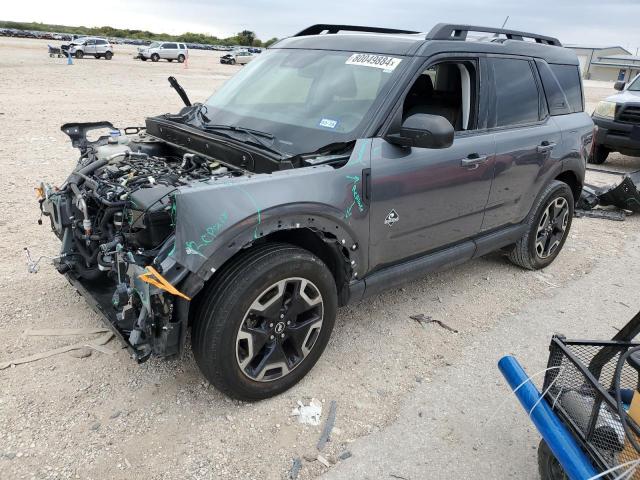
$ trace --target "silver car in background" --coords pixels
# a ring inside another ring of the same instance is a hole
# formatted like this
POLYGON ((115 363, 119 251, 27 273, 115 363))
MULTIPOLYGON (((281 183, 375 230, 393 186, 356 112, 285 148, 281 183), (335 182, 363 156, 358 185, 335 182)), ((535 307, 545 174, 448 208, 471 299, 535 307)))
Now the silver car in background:
POLYGON ((164 59, 170 62, 176 60, 180 63, 184 62, 188 56, 188 49, 184 43, 176 42, 154 42, 147 46, 138 48, 138 56, 135 58, 139 58, 143 61, 149 59, 154 62, 156 62, 161 59, 164 59))
POLYGON ((110 60, 113 56, 113 48, 111 44, 107 39, 96 37, 81 37, 72 41, 67 45, 62 45, 61 50, 66 54, 68 53, 76 58, 80 59, 87 55, 92 55, 96 58, 104 57, 105 59, 110 60))
POLYGON ((254 54, 253 54, 246 50, 237 50, 225 55, 220 58, 220 63, 225 64, 229 64, 233 65, 238 64, 246 64, 255 58, 254 54))

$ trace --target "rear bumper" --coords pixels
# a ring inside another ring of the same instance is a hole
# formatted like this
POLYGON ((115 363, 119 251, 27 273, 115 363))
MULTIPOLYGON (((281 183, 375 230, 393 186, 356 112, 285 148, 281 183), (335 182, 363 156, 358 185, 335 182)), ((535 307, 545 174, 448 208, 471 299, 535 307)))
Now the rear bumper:
POLYGON ((640 140, 635 140, 631 138, 631 133, 634 127, 640 128, 640 126, 628 123, 624 123, 613 120, 605 119, 594 116, 593 120, 596 126, 595 142, 597 146, 603 146, 613 151, 616 151, 635 156, 640 156, 640 140))

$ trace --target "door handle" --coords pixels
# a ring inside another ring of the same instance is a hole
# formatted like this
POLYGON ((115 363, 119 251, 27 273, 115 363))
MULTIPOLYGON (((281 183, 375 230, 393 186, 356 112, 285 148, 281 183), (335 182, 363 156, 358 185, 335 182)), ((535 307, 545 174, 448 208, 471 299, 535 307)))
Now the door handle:
POLYGON ((537 151, 538 153, 542 153, 550 151, 556 146, 555 142, 544 141, 539 145, 537 147, 537 151))
POLYGON ((485 155, 480 155, 475 153, 469 155, 461 160, 461 166, 465 168, 472 169, 478 169, 479 165, 485 163, 489 158, 485 155))
POLYGON ((362 170, 362 196, 365 204, 369 206, 371 199, 371 168, 367 168, 362 170))

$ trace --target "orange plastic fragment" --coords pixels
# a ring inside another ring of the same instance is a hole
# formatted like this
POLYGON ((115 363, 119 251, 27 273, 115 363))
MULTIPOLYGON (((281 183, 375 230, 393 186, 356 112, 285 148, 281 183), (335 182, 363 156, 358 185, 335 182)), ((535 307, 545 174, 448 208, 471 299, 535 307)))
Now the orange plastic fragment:
POLYGON ((189 301, 192 299, 178 290, 171 284, 156 270, 150 266, 146 266, 147 272, 139 275, 139 279, 156 287, 167 292, 185 299, 189 301))

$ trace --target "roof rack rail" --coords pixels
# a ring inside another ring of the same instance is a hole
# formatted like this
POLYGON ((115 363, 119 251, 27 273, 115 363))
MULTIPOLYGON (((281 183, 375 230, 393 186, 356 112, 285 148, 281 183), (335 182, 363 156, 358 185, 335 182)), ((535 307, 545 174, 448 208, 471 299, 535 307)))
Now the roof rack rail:
POLYGON ((449 24, 441 23, 433 27, 426 37, 427 40, 458 40, 462 41, 466 40, 468 32, 481 32, 486 33, 501 34, 505 35, 507 39, 514 40, 524 40, 524 38, 528 38, 532 39, 537 43, 556 46, 563 46, 557 38, 519 31, 497 28, 468 25, 449 24))
POLYGON ((407 30, 386 28, 362 26, 325 24, 315 24, 295 34, 294 37, 314 35, 323 34, 321 33, 334 34, 342 31, 359 32, 375 33, 396 34, 416 34, 421 32, 407 30))

